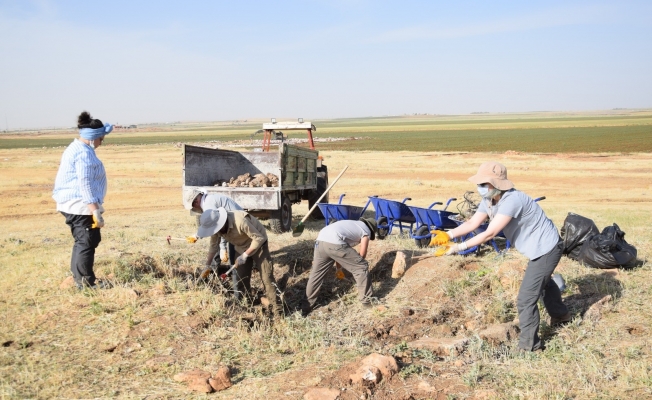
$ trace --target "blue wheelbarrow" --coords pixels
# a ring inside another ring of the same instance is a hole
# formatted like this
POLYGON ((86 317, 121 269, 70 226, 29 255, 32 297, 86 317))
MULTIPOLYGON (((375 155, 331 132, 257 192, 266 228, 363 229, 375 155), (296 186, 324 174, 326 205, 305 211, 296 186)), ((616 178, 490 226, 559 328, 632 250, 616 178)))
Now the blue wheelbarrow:
POLYGON ((373 206, 375 211, 375 218, 377 222, 378 232, 378 237, 384 237, 391 234, 393 226, 398 226, 401 233, 403 232, 404 224, 409 224, 409 231, 411 232, 416 219, 408 207, 405 203, 407 200, 411 200, 411 198, 405 198, 402 202, 380 198, 377 196, 370 196, 369 200, 373 206))
POLYGON ((444 204, 441 202, 434 202, 427 208, 408 206, 416 221, 417 228, 411 236, 415 241, 416 245, 421 248, 429 246, 432 230, 445 230, 452 229, 458 226, 454 221, 448 218, 458 214, 446 210, 451 202, 458 200, 455 198, 450 198, 443 209, 433 209, 434 206, 444 204))
MULTIPOLYGON (((489 242, 493 248, 497 253, 502 254, 508 251, 511 247, 511 243, 506 237, 502 231, 496 235, 497 236, 489 241, 489 242), (505 248, 501 251, 494 238, 501 238, 505 240, 505 248)), ((485 223, 480 225, 477 229, 459 238, 454 239, 455 242, 462 242, 472 238, 473 237, 486 231, 488 227, 489 223, 485 223)), ((477 245, 479 246, 474 246, 458 253, 458 254, 463 255, 472 253, 476 253, 479 249, 481 245, 477 245)), ((463 224, 465 221, 459 219, 458 215, 452 215, 447 218, 452 221, 458 226, 463 224)), ((545 199, 547 197, 543 196, 533 200, 537 202, 545 199)))
POLYGON ((327 225, 340 220, 357 220, 364 214, 370 202, 368 200, 364 207, 355 206, 342 204, 342 200, 346 194, 340 194, 339 201, 337 204, 323 203, 318 203, 318 206, 324 217, 325 223, 327 225))

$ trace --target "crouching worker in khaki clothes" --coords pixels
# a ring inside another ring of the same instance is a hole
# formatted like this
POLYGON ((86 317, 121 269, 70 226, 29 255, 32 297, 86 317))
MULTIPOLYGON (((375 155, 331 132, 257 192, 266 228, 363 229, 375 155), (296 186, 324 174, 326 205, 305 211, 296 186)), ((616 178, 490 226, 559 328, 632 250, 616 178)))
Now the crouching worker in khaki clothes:
POLYGON ((239 255, 235 261, 239 287, 244 289, 245 296, 251 293, 251 275, 254 261, 260 272, 266 295, 269 301, 272 312, 276 315, 280 315, 282 310, 281 306, 276 297, 276 285, 273 274, 273 266, 268 246, 268 240, 265 228, 256 218, 243 211, 228 211, 224 208, 205 210, 200 217, 200 225, 196 236, 200 238, 211 237, 209 253, 215 254, 219 248, 219 242, 222 237, 229 243, 233 245, 239 255))
POLYGON ((308 315, 316 304, 319 292, 328 271, 331 267, 337 264, 351 273, 355 280, 358 292, 358 300, 365 306, 371 305, 372 289, 368 263, 365 259, 370 239, 374 240, 377 233, 377 224, 375 220, 368 218, 362 218, 358 221, 346 220, 338 221, 322 229, 315 242, 314 257, 306 289, 306 296, 301 305, 303 316, 308 315), (360 253, 356 252, 353 247, 360 243, 360 253))

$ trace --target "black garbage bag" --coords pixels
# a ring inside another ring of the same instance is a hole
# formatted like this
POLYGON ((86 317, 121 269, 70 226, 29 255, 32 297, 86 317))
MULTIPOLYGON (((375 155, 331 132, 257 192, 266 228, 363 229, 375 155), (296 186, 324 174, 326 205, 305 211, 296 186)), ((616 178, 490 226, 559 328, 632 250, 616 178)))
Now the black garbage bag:
POLYGON ((588 267, 603 269, 615 268, 624 266, 636 260, 637 255, 637 251, 635 247, 627 243, 624 239, 625 234, 615 223, 611 226, 605 227, 601 234, 593 236, 582 245, 579 255, 578 260, 588 267))
POLYGON ((563 253, 572 259, 577 260, 583 243, 592 237, 601 233, 593 221, 594 220, 569 212, 561 229, 561 238, 562 236, 564 246, 563 253))

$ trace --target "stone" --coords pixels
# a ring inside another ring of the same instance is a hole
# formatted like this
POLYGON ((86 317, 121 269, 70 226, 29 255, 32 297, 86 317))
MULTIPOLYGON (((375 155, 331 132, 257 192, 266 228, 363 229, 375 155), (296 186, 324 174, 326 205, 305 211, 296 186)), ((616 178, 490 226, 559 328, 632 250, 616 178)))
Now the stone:
POLYGON ((213 390, 212 386, 208 383, 207 379, 201 378, 197 378, 189 382, 188 387, 191 390, 203 393, 209 393, 213 392, 213 390))
POLYGON ((377 380, 378 382, 383 379, 388 380, 398 372, 398 366, 396 360, 391 356, 384 356, 377 353, 373 353, 366 357, 361 361, 360 366, 355 373, 351 374, 349 377, 352 383, 358 383, 369 379, 365 379, 365 376, 370 378, 370 370, 372 374, 377 370, 380 374, 377 380))
POLYGON ((373 366, 367 366, 364 371, 362 375, 362 379, 369 382, 376 384, 380 381, 382 377, 381 373, 379 369, 373 366))
POLYGON ((205 371, 199 369, 195 369, 195 370, 183 372, 174 375, 173 379, 178 382, 188 382, 200 378, 207 380, 211 378, 211 374, 205 371))
POLYGON ((269 307, 270 303, 270 301, 266 298, 268 297, 261 297, 260 300, 262 306, 266 308, 269 307))
POLYGON ((74 278, 71 276, 70 276, 63 280, 59 286, 60 289, 64 290, 69 289, 75 286, 74 278))
POLYGON ((596 302, 590 306, 586 312, 583 317, 589 320, 596 322, 601 319, 602 315, 603 309, 612 299, 612 295, 606 295, 596 302))
POLYGON ((328 388, 311 388, 304 394, 303 399, 306 400, 336 400, 340 398, 340 392, 338 389, 328 388))
POLYGON ((468 343, 468 338, 432 338, 424 337, 407 344, 411 348, 421 348, 429 350, 436 354, 441 356, 456 355, 463 351, 468 343))
POLYGON ((510 322, 507 323, 491 325, 486 328, 478 333, 479 337, 484 340, 493 345, 499 345, 503 343, 507 342, 518 337, 519 330, 517 326, 510 322))
POLYGON ((405 316, 410 316, 414 314, 414 310, 413 310, 409 308, 406 308, 402 310, 402 314, 405 316))
POLYGON ((406 261, 406 257, 405 253, 401 251, 397 251, 396 255, 395 260, 392 267, 392 273, 391 277, 396 279, 402 277, 404 274, 407 266, 406 261))
POLYGON ((218 368, 218 369, 208 381, 210 385, 215 391, 219 391, 224 390, 232 386, 231 375, 230 370, 227 366, 222 366, 218 368))

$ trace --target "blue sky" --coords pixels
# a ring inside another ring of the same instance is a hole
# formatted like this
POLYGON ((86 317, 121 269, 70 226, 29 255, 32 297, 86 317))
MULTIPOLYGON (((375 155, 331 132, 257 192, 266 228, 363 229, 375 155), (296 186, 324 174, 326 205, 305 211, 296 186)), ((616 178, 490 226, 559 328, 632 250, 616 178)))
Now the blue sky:
POLYGON ((396 115, 408 113, 457 114, 480 112, 570 111, 652 107, 652 1, 374 1, 358 0, 268 1, 116 1, 0 0, 0 130, 73 126, 80 111, 87 110, 104 121, 122 124, 181 121, 209 121, 260 118, 327 118, 396 115))

